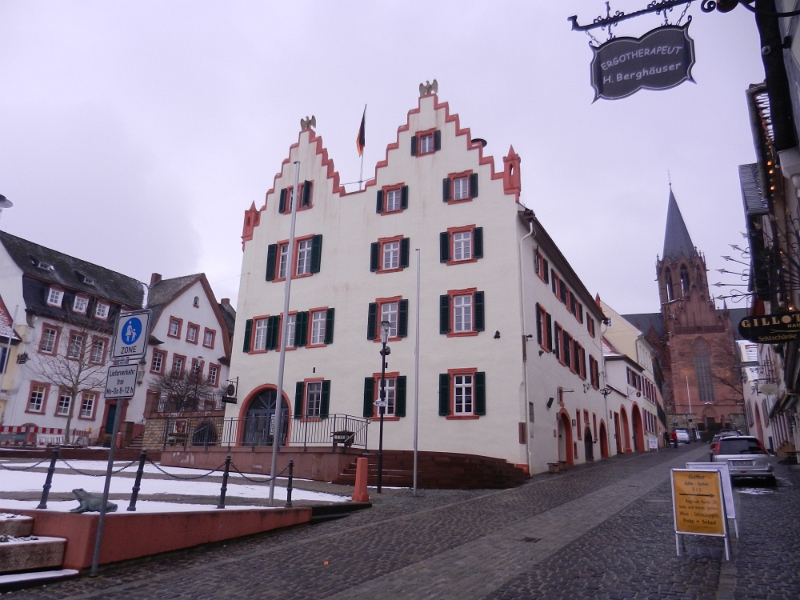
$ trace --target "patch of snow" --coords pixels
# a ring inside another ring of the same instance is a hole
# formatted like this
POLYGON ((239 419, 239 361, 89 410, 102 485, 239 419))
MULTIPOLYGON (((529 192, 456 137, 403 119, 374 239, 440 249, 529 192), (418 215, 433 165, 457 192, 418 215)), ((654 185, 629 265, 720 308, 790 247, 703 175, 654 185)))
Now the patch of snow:
MULTIPOLYGON (((224 509, 217 509, 215 505, 187 504, 155 501, 139 500, 136 505, 136 513, 191 512, 222 510, 244 510, 282 508, 281 506, 274 507, 251 505, 229 505, 224 509)), ((0 499, 0 506, 5 510, 11 509, 22 510, 36 509, 39 501, 8 500, 0 499)), ((61 512, 68 512, 76 507, 74 501, 48 501, 48 511, 61 512)), ((127 513, 127 501, 123 502, 117 501, 119 507, 116 513, 127 513)))

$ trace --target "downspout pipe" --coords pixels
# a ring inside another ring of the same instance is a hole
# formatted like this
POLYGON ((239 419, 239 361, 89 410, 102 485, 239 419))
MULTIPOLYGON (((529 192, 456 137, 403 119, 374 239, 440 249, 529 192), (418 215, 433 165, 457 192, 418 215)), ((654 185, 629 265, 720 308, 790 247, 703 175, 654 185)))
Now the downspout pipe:
MULTIPOLYGON (((522 335, 522 343, 524 348, 528 340, 527 335, 524 287, 525 283, 523 277, 523 244, 525 239, 535 237, 533 218, 532 214, 529 223, 529 233, 522 237, 519 242, 519 259, 518 263, 519 273, 520 307, 520 311, 522 335)), ((528 413, 529 392, 528 388, 527 365, 527 352, 525 352, 526 360, 523 361, 523 382, 525 402, 523 408, 523 419, 526 424, 526 429, 527 434, 525 439, 527 463, 530 472, 531 457, 530 456, 530 432, 527 431, 531 426, 528 413)))

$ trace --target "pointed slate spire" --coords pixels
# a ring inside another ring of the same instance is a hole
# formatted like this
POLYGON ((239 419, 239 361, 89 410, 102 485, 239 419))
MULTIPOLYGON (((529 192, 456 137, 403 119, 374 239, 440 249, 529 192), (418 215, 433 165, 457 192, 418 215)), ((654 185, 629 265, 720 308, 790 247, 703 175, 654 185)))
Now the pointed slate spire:
POLYGON ((670 185, 670 191, 663 252, 662 258, 678 259, 682 253, 687 258, 693 257, 696 252, 683 218, 670 185))

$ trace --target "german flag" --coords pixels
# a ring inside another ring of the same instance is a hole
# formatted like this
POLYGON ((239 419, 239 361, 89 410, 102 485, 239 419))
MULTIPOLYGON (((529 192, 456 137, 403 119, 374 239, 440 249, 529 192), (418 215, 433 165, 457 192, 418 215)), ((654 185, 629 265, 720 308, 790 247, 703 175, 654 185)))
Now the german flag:
POLYGON ((363 156, 363 151, 365 147, 365 117, 366 107, 365 107, 360 126, 357 136, 356 143, 357 149, 359 156, 363 156))

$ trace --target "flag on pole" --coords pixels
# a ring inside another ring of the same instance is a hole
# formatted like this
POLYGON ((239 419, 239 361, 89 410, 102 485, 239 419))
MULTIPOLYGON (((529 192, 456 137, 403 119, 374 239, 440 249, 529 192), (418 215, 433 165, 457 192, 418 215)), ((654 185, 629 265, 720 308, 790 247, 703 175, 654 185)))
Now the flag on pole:
POLYGON ((365 117, 366 107, 365 107, 357 137, 356 141, 357 149, 359 156, 363 156, 363 151, 365 147, 365 117))

